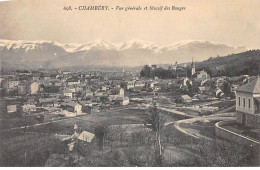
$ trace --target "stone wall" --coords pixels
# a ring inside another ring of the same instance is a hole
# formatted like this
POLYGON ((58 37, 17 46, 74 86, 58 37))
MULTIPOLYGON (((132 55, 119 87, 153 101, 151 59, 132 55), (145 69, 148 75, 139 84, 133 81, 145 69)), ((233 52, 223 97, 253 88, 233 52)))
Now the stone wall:
POLYGON ((237 122, 243 124, 243 115, 245 115, 245 120, 246 118, 245 125, 247 126, 255 128, 260 128, 260 115, 256 114, 250 114, 237 111, 236 116, 236 118, 237 122))
POLYGON ((231 131, 226 129, 220 126, 226 125, 232 123, 234 123, 234 121, 220 121, 222 122, 217 122, 215 125, 215 133, 218 137, 226 139, 233 142, 245 145, 252 146, 259 146, 260 144, 260 142, 256 140, 251 139, 247 137, 231 131))

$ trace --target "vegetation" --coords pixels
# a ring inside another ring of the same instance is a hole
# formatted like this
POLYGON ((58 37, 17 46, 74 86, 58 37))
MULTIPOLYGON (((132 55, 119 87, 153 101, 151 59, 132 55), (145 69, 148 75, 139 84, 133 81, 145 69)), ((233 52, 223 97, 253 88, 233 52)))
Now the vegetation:
POLYGON ((161 130, 165 124, 166 120, 160 113, 156 105, 156 103, 155 102, 149 110, 150 115, 149 116, 145 121, 145 126, 152 129, 155 133, 156 138, 155 141, 155 165, 158 166, 162 166, 163 155, 162 154, 163 149, 161 143, 161 130))
POLYGON ((260 67, 260 50, 252 50, 244 52, 237 54, 233 54, 223 57, 218 57, 220 56, 214 57, 216 58, 210 57, 209 59, 202 62, 196 63, 196 69, 201 69, 210 70, 212 76, 231 76, 248 75, 252 76, 257 75, 259 75, 260 67))
POLYGON ((161 79, 168 79, 175 78, 179 77, 186 76, 186 71, 182 70, 168 70, 161 68, 152 69, 147 65, 145 65, 142 69, 140 73, 140 76, 143 77, 148 78, 152 78, 157 77, 161 79))
MULTIPOLYGON (((196 70, 202 70, 204 69, 211 77, 222 76, 233 76, 248 75, 252 76, 259 75, 260 73, 260 50, 251 50, 249 51, 237 54, 233 54, 226 56, 221 57, 219 56, 215 57, 211 57, 207 60, 200 62, 195 63, 196 67, 196 70)), ((167 70, 162 68, 158 68, 154 70, 152 69, 147 65, 145 65, 142 69, 140 73, 140 77, 152 78, 156 77, 164 79, 168 79, 175 78, 183 76, 191 77, 191 68, 187 67, 185 71, 183 70, 167 70)))

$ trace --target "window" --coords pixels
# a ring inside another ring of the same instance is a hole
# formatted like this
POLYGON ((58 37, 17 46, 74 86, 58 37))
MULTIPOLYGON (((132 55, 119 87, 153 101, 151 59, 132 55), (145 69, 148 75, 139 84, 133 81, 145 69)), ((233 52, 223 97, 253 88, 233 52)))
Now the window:
POLYGON ((240 97, 238 97, 238 101, 240 107, 241 106, 240 97))
POLYGON ((245 98, 243 98, 243 106, 245 109, 245 98))
POLYGON ((248 101, 248 107, 250 110, 250 104, 251 106, 250 100, 249 98, 248 101))

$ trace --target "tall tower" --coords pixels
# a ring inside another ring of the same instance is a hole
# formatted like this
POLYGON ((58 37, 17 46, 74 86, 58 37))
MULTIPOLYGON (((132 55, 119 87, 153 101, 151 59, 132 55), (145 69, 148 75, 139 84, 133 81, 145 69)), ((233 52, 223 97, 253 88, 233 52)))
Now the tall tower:
POLYGON ((193 62, 193 56, 192 58, 191 71, 191 75, 194 75, 196 71, 195 68, 195 64, 193 62))

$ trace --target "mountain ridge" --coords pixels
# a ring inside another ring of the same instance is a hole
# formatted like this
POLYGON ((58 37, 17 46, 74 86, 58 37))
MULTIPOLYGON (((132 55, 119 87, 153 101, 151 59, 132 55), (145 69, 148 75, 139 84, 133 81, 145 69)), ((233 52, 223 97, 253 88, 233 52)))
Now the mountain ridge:
POLYGON ((243 46, 235 47, 223 44, 200 40, 193 40, 183 41, 178 43, 160 46, 152 42, 141 40, 132 40, 120 43, 113 43, 103 40, 80 44, 72 43, 62 43, 54 41, 46 41, 42 40, 38 41, 14 40, 0 40, 0 53, 1 63, 9 65, 25 64, 30 66, 29 63, 32 63, 32 67, 46 66, 51 67, 76 66, 82 63, 86 65, 131 66, 135 66, 148 64, 167 63, 174 63, 177 61, 178 63, 189 62, 193 58, 198 61, 202 61, 211 57, 228 55, 229 54, 242 52, 248 50, 243 46), (38 62, 38 64, 34 63, 38 62))

